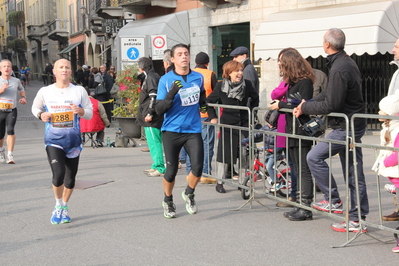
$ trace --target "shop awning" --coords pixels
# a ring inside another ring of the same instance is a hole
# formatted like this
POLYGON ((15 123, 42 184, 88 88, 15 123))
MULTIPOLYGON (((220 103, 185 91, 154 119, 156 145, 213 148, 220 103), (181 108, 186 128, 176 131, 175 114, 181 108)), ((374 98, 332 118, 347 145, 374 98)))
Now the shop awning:
POLYGON ((68 53, 82 43, 84 42, 82 41, 80 42, 78 42, 70 45, 58 53, 60 56, 60 54, 64 54, 68 53))
POLYGON ((175 13, 167 15, 151 18, 133 21, 130 22, 120 29, 118 33, 118 37, 137 37, 149 35, 167 35, 167 45, 169 49, 174 45, 179 43, 190 44, 190 33, 188 11, 184 11, 182 12, 175 13))
POLYGON ((365 53, 372 55, 378 52, 383 54, 392 50, 394 44, 399 36, 399 1, 374 0, 354 3, 335 5, 322 6, 311 8, 306 8, 291 10, 270 14, 260 26, 255 38, 255 59, 261 58, 265 60, 270 57, 276 59, 280 51, 285 48, 290 47, 296 48, 305 58, 309 56, 316 58, 321 55, 326 56, 322 48, 323 37, 326 31, 331 28, 339 28, 343 30, 346 36, 346 42, 345 51, 349 54, 354 54, 361 55, 365 53))

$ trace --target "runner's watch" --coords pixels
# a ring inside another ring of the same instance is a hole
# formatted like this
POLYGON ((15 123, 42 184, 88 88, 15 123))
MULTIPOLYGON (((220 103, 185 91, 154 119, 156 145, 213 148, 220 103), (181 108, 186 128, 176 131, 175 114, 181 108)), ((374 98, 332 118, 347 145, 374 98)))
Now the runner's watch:
POLYGON ((40 121, 41 120, 41 116, 43 112, 39 112, 37 115, 37 117, 40 121))

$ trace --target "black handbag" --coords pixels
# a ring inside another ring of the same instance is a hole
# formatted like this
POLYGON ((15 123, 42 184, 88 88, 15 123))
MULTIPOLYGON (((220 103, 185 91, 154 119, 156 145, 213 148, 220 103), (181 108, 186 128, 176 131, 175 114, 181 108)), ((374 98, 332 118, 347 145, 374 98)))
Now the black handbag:
POLYGON ((305 123, 301 124, 299 119, 297 117, 297 120, 300 126, 307 135, 311 137, 318 137, 325 133, 325 124, 322 118, 320 117, 316 117, 312 119, 305 123))
POLYGON ((264 118, 265 122, 266 122, 275 127, 277 126, 277 122, 279 117, 279 113, 278 110, 270 110, 272 109, 265 111, 264 118))
POLYGON ((104 82, 100 82, 102 83, 99 83, 97 87, 95 89, 95 95, 101 95, 106 93, 106 90, 104 82))

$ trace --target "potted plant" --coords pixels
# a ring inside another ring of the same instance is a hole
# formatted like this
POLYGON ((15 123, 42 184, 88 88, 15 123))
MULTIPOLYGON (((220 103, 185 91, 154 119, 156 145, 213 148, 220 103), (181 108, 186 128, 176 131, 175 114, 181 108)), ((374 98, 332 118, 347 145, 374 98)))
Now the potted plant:
POLYGON ((125 65, 123 70, 117 72, 117 75, 115 83, 119 86, 119 90, 117 94, 117 98, 116 103, 118 106, 112 112, 114 116, 113 117, 117 120, 122 131, 124 135, 130 138, 141 138, 141 126, 136 123, 136 119, 138 112, 139 108, 139 104, 140 86, 139 81, 137 77, 139 73, 138 68, 136 64, 133 65, 125 65))

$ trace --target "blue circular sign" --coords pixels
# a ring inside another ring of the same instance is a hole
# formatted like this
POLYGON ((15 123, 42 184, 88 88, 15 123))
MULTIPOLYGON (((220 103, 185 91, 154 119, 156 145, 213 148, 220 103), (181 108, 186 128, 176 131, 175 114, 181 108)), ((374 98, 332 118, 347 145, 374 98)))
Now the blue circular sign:
POLYGON ((140 53, 138 49, 134 47, 132 47, 127 50, 127 56, 130 58, 128 59, 134 60, 138 58, 139 58, 140 53))

